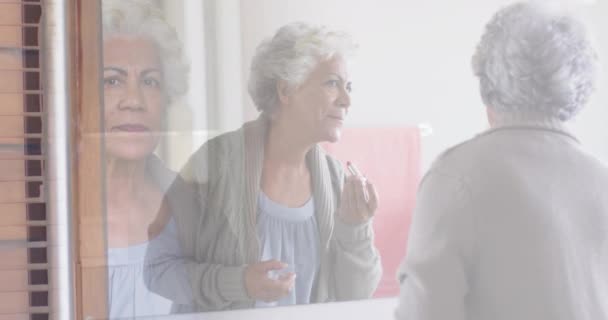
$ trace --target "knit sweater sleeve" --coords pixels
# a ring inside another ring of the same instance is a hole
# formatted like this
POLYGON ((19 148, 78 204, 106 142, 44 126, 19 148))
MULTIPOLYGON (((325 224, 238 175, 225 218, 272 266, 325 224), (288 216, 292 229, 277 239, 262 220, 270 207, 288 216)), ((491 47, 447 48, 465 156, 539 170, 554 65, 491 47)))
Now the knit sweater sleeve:
POLYGON ((468 274, 473 252, 473 225, 469 206, 471 194, 465 180, 461 177, 432 169, 421 183, 409 236, 407 254, 398 273, 400 284, 400 296, 396 316, 398 320, 414 319, 419 320, 430 320, 449 319, 460 320, 467 319, 465 312, 465 297, 468 291, 468 274))
POLYGON ((208 143, 196 152, 181 171, 179 177, 170 188, 165 196, 168 201, 173 202, 173 218, 176 224, 176 232, 162 235, 154 247, 150 247, 146 256, 147 269, 143 271, 146 284, 150 290, 172 300, 179 305, 189 305, 198 310, 220 310, 229 308, 233 303, 243 302, 247 303, 251 300, 247 294, 244 284, 244 276, 245 266, 238 266, 209 263, 196 258, 196 254, 201 244, 197 242, 198 229, 201 223, 205 223, 206 207, 209 184, 214 174, 221 170, 221 164, 217 163, 218 155, 221 151, 208 143), (188 283, 188 293, 181 292, 175 289, 175 280, 181 276, 179 283, 188 283), (210 167, 216 172, 210 175, 210 167))
MULTIPOLYGON (((376 289, 382 274, 380 256, 374 244, 374 234, 371 220, 359 225, 351 225, 344 223, 336 217, 334 223, 333 235, 331 240, 332 260, 331 276, 334 286, 333 290, 336 300, 341 301, 370 298, 376 289)), ((339 162, 328 157, 335 187, 336 209, 339 203, 344 179, 344 173, 339 162)))

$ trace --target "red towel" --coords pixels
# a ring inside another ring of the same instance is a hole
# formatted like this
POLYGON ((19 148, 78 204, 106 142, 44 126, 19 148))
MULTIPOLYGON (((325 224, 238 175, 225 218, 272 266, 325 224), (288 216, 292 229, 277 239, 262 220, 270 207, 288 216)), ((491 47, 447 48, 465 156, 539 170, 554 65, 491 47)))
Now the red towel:
POLYGON ((380 253, 383 267, 383 277, 373 297, 389 297, 396 296, 400 290, 396 275, 400 262, 405 255, 409 228, 421 171, 420 140, 419 129, 410 127, 388 128, 344 128, 340 141, 334 144, 326 143, 322 144, 323 148, 330 154, 341 161, 346 172, 346 162, 351 161, 376 187, 379 197, 379 204, 374 220, 375 244, 380 253))

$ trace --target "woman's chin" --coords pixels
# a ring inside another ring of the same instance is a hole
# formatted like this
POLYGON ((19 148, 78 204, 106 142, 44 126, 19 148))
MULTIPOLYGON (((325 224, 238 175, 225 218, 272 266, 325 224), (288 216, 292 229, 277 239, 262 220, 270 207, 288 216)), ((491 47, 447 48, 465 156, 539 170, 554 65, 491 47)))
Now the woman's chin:
POLYGON ((107 156, 119 159, 131 161, 135 161, 144 159, 153 153, 159 142, 158 136, 149 135, 134 134, 132 135, 107 135, 105 141, 105 148, 107 156))
POLYGON ((334 129, 336 130, 332 130, 326 133, 325 136, 323 140, 324 141, 331 143, 335 143, 339 141, 341 137, 341 133, 342 134, 340 129, 334 129))
POLYGON ((106 155, 115 158, 123 160, 132 161, 137 161, 142 160, 146 158, 154 152, 155 145, 141 145, 131 144, 127 145, 123 144, 121 145, 106 145, 106 155))

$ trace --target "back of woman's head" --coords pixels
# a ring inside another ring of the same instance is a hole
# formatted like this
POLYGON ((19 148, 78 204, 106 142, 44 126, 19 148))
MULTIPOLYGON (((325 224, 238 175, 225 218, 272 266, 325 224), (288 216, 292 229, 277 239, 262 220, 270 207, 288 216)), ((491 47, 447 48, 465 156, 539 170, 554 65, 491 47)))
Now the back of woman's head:
POLYGON ((483 101, 498 117, 518 114, 524 117, 550 118, 565 121, 575 116, 587 102, 595 86, 597 67, 597 56, 584 25, 573 17, 558 8, 534 3, 516 3, 498 11, 487 25, 472 61, 475 75, 480 78, 480 88, 483 101))

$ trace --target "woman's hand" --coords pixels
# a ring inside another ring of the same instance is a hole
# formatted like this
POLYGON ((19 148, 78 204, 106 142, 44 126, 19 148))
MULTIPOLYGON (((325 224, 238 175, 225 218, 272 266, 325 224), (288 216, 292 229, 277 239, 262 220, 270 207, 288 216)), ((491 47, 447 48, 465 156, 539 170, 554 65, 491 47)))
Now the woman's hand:
POLYGON ((290 272, 280 275, 274 279, 269 276, 269 272, 286 268, 286 264, 276 260, 270 260, 248 265, 245 270, 245 284, 247 292, 250 298, 267 302, 271 302, 276 301, 288 295, 293 288, 295 281, 295 273, 290 272))
POLYGON ((361 224, 367 222, 374 214, 378 205, 378 196, 375 188, 349 161, 348 168, 351 173, 346 175, 346 179, 342 193, 340 205, 338 209, 338 216, 340 220, 348 224, 355 225, 361 224))

